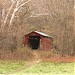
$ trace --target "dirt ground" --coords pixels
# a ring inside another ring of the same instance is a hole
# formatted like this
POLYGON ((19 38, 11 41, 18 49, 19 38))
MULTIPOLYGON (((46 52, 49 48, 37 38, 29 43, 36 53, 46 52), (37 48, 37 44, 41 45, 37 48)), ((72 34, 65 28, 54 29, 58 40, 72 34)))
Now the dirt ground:
POLYGON ((47 61, 58 62, 75 62, 75 57, 58 57, 54 58, 56 57, 53 57, 49 58, 42 58, 42 61, 46 61, 45 62, 47 61))

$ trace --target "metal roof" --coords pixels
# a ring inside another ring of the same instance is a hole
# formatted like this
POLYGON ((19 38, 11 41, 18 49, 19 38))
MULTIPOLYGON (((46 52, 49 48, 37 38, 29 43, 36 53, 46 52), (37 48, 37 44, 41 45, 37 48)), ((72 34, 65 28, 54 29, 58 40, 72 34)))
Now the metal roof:
POLYGON ((53 37, 51 36, 50 36, 42 32, 37 31, 33 31, 43 36, 49 37, 53 37))

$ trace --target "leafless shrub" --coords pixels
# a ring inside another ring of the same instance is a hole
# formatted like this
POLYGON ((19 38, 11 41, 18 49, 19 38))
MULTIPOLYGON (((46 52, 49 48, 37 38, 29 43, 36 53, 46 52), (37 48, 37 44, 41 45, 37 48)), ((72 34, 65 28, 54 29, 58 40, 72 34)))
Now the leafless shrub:
POLYGON ((34 58, 34 56, 31 50, 25 47, 26 48, 21 48, 14 52, 8 51, 9 52, 5 51, 7 52, 3 51, 5 52, 1 51, 3 52, 0 51, 0 59, 5 60, 33 60, 34 58))

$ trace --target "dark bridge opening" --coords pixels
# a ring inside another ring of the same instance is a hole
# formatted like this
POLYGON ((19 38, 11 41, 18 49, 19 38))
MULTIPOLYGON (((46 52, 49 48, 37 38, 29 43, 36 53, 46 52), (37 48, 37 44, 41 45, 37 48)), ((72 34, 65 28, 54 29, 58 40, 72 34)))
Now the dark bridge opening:
POLYGON ((29 36, 28 41, 28 46, 32 48, 33 49, 38 49, 40 46, 40 37, 38 36, 29 36))

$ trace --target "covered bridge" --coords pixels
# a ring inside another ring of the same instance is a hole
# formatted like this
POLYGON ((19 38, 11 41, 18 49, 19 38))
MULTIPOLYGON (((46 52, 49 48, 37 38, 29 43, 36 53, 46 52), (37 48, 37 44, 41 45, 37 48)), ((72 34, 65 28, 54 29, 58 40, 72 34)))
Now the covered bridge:
POLYGON ((24 46, 32 47, 30 48, 33 49, 41 49, 45 50, 52 49, 53 38, 50 36, 44 33, 37 31, 32 31, 32 32, 24 36, 24 46))

